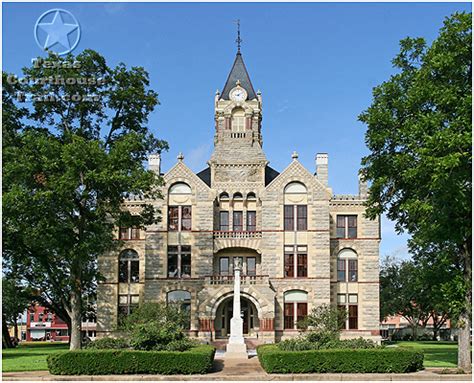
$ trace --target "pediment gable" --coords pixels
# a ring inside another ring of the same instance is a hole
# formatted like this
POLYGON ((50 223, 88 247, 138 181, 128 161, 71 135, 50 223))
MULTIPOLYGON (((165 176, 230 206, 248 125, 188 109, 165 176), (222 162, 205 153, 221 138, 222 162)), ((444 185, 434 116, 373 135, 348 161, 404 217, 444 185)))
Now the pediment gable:
POLYGON ((266 191, 279 192, 283 193, 283 191, 286 185, 291 182, 296 181, 302 182, 310 190, 317 195, 319 198, 330 199, 332 195, 330 188, 326 186, 314 175, 310 172, 295 158, 282 172, 267 185, 265 189, 266 191))

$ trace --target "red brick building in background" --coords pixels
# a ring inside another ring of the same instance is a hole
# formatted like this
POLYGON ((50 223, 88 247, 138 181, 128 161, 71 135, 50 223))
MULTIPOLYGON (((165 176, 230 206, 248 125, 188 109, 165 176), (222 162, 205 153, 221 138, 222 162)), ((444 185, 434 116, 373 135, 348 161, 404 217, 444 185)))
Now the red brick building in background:
MULTIPOLYGON (((44 307, 37 305, 30 307, 27 312, 26 325, 26 341, 59 341, 68 342, 69 340, 68 325, 53 312, 44 307)), ((95 320, 92 321, 88 320, 82 323, 82 330, 83 336, 86 336, 94 340, 96 335, 96 325, 95 320)))

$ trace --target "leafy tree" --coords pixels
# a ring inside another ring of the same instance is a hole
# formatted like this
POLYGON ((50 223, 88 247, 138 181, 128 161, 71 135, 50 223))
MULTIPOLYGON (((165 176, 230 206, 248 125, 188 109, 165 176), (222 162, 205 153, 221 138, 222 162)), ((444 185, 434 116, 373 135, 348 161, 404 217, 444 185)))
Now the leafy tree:
POLYGON ((158 187, 163 180, 155 173, 146 169, 144 163, 150 153, 159 152, 167 147, 166 143, 155 138, 147 128, 148 117, 158 103, 157 94, 149 88, 148 73, 141 67, 127 68, 123 63, 111 69, 100 54, 91 50, 86 50, 75 57, 71 55, 60 57, 51 54, 31 67, 23 69, 24 75, 35 80, 19 86, 13 76, 4 74, 3 103, 3 187, 3 255, 7 263, 52 304, 59 302, 54 310, 63 318, 62 307, 70 319, 71 333, 71 349, 81 348, 81 317, 83 313, 83 297, 92 290, 100 277, 97 271, 97 256, 115 249, 121 244, 114 239, 114 228, 118 226, 143 226, 159 220, 159 212, 148 202, 161 197, 158 187), (131 195, 144 201, 139 212, 132 214, 122 208, 124 200, 131 195), (26 107, 21 102, 25 95, 31 95, 31 104, 26 107))
POLYGON ((14 337, 19 339, 17 322, 20 315, 24 313, 30 304, 30 301, 24 293, 23 288, 13 278, 3 277, 2 280, 2 337, 5 347, 10 348, 14 346, 10 338, 8 330, 8 325, 14 326, 14 337))
POLYGON ((380 296, 381 320, 385 320, 389 316, 400 315, 407 320, 412 330, 412 338, 417 339, 419 327, 425 328, 429 320, 433 319, 433 336, 435 340, 440 329, 449 317, 449 304, 441 293, 442 281, 446 279, 443 270, 438 266, 433 268, 410 261, 398 261, 392 257, 386 257, 382 263, 380 273, 380 296))
POLYGON ((325 334, 333 334, 335 339, 339 337, 340 330, 344 327, 347 316, 346 312, 330 305, 323 304, 314 308, 305 318, 297 323, 299 328, 305 330, 310 330, 311 332, 325 334))
POLYGON ((445 294, 453 293, 452 300, 459 298, 458 291, 464 291, 462 301, 458 302, 459 349, 458 367, 469 370, 471 366, 470 356, 471 268, 472 257, 471 204, 472 126, 471 119, 472 97, 472 27, 471 14, 457 13, 446 19, 437 39, 429 46, 423 38, 406 38, 400 42, 400 52, 392 62, 399 72, 373 90, 373 104, 358 118, 368 126, 366 141, 370 154, 362 159, 364 179, 371 181, 367 215, 372 218, 384 212, 396 223, 396 230, 410 232, 412 239, 409 244, 416 257, 427 257, 435 262, 442 262, 461 271, 460 286, 444 290, 445 294))

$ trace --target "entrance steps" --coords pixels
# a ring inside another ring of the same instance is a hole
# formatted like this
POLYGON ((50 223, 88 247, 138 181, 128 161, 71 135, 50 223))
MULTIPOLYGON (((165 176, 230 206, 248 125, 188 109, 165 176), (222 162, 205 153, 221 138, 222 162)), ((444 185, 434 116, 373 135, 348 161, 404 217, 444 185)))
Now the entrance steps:
MULTIPOLYGON (((244 338, 245 343, 247 347, 247 350, 255 350, 258 345, 263 344, 263 341, 262 341, 257 338, 244 338)), ((213 346, 218 350, 226 350, 226 347, 228 343, 228 339, 217 339, 209 343, 213 346)))

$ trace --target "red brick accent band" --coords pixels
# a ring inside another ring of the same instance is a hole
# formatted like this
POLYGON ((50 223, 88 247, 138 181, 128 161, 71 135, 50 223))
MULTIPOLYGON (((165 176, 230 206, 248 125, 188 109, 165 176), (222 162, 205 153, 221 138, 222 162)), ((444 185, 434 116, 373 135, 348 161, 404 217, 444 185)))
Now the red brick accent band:
POLYGON ((262 318, 264 319, 260 319, 260 330, 263 331, 273 331, 274 329, 274 319, 272 318, 262 318))
POLYGON ((199 331, 213 331, 214 327, 214 322, 212 319, 208 319, 207 318, 203 319, 199 319, 199 331))

